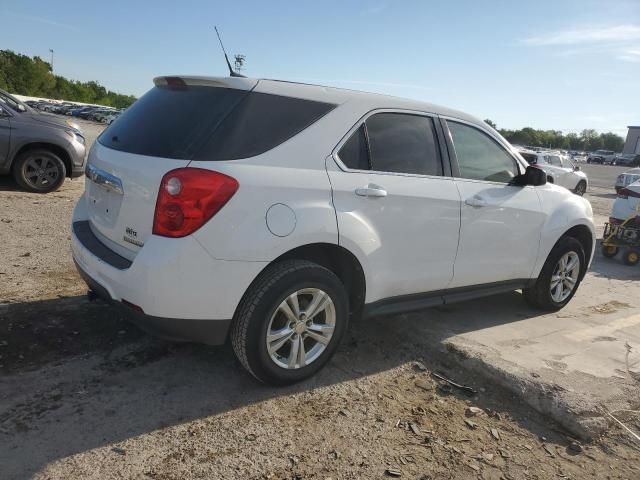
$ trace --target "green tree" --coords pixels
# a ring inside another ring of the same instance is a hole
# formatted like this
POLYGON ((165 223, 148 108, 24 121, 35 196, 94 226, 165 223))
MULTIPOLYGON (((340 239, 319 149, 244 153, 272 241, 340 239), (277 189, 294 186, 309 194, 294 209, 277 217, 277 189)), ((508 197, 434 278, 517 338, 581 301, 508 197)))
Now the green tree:
POLYGON ((615 152, 621 152, 624 146, 624 139, 620 136, 611 132, 607 132, 609 133, 604 133, 600 134, 600 136, 602 143, 604 149, 611 150, 615 152))
POLYGON ((82 82, 67 79, 53 74, 49 63, 36 56, 32 58, 9 50, 0 50, 0 88, 7 91, 22 95, 58 99, 126 108, 136 100, 135 96, 119 94, 108 90, 96 81, 82 82))
POLYGON ((493 121, 489 119, 486 119, 483 121, 493 128, 497 130, 497 125, 493 121))

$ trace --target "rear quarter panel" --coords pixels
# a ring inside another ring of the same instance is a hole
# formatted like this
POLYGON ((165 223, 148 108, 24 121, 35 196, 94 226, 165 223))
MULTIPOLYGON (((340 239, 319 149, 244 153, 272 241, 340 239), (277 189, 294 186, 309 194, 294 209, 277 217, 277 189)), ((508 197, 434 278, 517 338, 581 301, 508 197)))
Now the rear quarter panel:
POLYGON ((338 231, 330 184, 325 165, 325 159, 345 133, 362 114, 359 110, 341 105, 314 124, 278 146, 261 155, 247 159, 228 161, 192 161, 189 166, 217 171, 233 177, 239 182, 239 189, 227 204, 205 225, 193 234, 214 258, 224 260, 271 261, 292 249, 311 243, 325 243, 338 244, 338 231), (266 216, 269 208, 276 204, 283 204, 290 208, 295 216, 295 227, 291 233, 285 236, 277 236, 268 229, 266 216))

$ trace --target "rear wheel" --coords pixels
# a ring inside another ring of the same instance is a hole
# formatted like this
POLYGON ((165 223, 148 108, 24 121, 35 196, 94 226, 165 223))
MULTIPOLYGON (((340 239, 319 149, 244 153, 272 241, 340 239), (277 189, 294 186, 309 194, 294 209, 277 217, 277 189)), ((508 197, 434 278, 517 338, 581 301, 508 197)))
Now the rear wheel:
POLYGON ((616 256, 619 251, 618 247, 609 245, 602 245, 602 249, 601 251, 603 256, 607 258, 612 258, 616 256))
POLYGON ((581 244, 574 237, 562 237, 551 251, 533 287, 523 289, 523 293, 528 303, 537 308, 553 311, 563 308, 571 299, 577 290, 583 275, 583 269, 586 268, 584 251, 581 244))
POLYGON ((635 249, 630 249, 625 252, 625 253, 623 257, 624 263, 630 266, 632 266, 637 265, 640 261, 640 251, 639 251, 635 249))
POLYGON ((51 151, 43 149, 30 150, 21 154, 16 160, 13 167, 13 175, 19 186, 32 192, 41 193, 47 193, 58 189, 64 181, 66 174, 66 169, 63 161, 51 151))
POLYGON ((582 196, 585 194, 586 190, 586 182, 582 180, 581 180, 576 187, 574 191, 574 193, 580 196, 582 196))
POLYGON ((258 278, 245 294, 236 312, 231 332, 231 340, 236 355, 244 367, 261 382, 282 385, 298 382, 315 374, 328 362, 335 352, 347 328, 349 315, 348 296, 342 283, 333 272, 315 263, 301 260, 288 260, 269 267, 258 278))

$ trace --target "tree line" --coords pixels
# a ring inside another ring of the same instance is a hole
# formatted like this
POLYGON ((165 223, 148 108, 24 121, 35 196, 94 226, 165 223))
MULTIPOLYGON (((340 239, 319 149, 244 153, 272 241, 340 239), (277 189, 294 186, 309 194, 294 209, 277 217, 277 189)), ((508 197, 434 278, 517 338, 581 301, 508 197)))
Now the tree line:
POLYGON ((37 56, 31 57, 16 53, 10 50, 0 50, 0 88, 11 93, 22 95, 110 106, 118 108, 127 108, 137 99, 133 96, 121 94, 108 90, 96 81, 82 82, 68 79, 58 75, 54 75, 50 64, 37 56))
POLYGON ((624 138, 612 132, 600 133, 593 129, 585 129, 579 133, 569 133, 565 135, 561 131, 555 130, 539 130, 528 127, 523 128, 519 130, 498 129, 495 123, 488 118, 484 121, 495 129, 512 144, 527 146, 569 150, 590 151, 601 149, 611 150, 615 152, 621 152, 624 145, 624 138))

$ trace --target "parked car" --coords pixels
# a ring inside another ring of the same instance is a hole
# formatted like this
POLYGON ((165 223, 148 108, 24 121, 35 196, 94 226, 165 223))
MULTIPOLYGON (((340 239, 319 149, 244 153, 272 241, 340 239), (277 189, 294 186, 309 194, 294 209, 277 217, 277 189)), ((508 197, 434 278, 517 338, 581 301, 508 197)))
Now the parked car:
POLYGON ((107 124, 110 125, 116 119, 120 116, 121 112, 117 111, 119 112, 114 112, 103 117, 102 121, 107 124))
POLYGON ((619 190, 613 206, 610 218, 610 223, 615 224, 620 224, 627 220, 632 219, 626 224, 632 227, 640 228, 640 177, 639 179, 619 190))
POLYGON ((96 121, 96 122, 107 123, 107 118, 111 117, 117 113, 115 109, 103 109, 97 111, 90 116, 90 119, 96 121))
POLYGON ((620 154, 615 157, 613 165, 621 166, 640 167, 640 154, 620 154))
POLYGON ((590 202, 546 181, 544 170, 526 164, 506 140, 481 120, 448 108, 388 96, 288 82, 242 78, 159 77, 154 87, 100 134, 88 157, 86 190, 73 211, 71 250, 79 272, 95 295, 128 309, 135 322, 165 337, 221 345, 229 337, 240 362, 260 381, 286 385, 314 375, 331 358, 346 330, 350 317, 388 315, 522 288, 529 303, 545 310, 559 310, 571 300, 591 260, 596 239, 590 202))
POLYGON ((547 181, 558 184, 572 191, 578 195, 584 195, 588 186, 588 180, 587 176, 584 172, 580 171, 580 167, 574 164, 568 157, 555 152, 535 152, 528 150, 519 150, 520 155, 531 165, 535 165, 543 169, 547 174, 547 181))
POLYGON ((614 159, 616 154, 612 151, 608 150, 597 150, 597 151, 590 153, 587 159, 587 163, 597 163, 605 165, 608 164, 613 164, 614 159))
POLYGON ((635 182, 640 180, 640 168, 634 168, 621 174, 617 177, 615 185, 616 194, 622 189, 635 182))
POLYGON ((42 193, 53 191, 60 187, 66 177, 77 177, 83 175, 85 162, 85 140, 82 132, 76 124, 64 120, 57 116, 36 111, 1 89, 0 92, 0 174, 12 174, 19 185, 26 190, 42 193))

